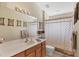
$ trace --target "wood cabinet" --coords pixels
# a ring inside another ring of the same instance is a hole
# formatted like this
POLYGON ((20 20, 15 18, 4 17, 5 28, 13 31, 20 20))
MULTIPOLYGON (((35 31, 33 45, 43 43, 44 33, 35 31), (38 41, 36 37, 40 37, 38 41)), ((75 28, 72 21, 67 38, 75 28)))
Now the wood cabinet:
POLYGON ((42 48, 41 53, 42 51, 42 57, 46 56, 46 42, 44 41, 44 42, 40 44, 42 44, 42 48))
POLYGON ((45 41, 37 45, 26 50, 15 55, 12 57, 42 57, 46 56, 46 46, 45 41))
POLYGON ((14 57, 25 57, 25 51, 21 52, 13 56, 14 57))
POLYGON ((25 51, 25 56, 28 57, 35 57, 35 48, 33 47, 31 48, 29 48, 29 49, 25 51))
POLYGON ((34 51, 29 54, 25 56, 27 57, 35 57, 36 55, 35 56, 35 51, 34 51))
POLYGON ((36 57, 41 57, 42 56, 41 53, 42 55, 41 48, 38 48, 37 50, 36 48, 36 57))
POLYGON ((39 44, 35 47, 36 49, 36 57, 41 57, 42 55, 42 51, 41 53, 42 47, 41 49, 41 44, 39 44))

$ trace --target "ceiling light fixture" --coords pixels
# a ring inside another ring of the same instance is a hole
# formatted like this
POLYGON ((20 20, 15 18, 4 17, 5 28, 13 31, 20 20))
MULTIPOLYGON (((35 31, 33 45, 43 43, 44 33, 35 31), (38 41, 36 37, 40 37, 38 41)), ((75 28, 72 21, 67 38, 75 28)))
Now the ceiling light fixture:
POLYGON ((49 4, 46 4, 45 7, 48 8, 50 7, 49 4))

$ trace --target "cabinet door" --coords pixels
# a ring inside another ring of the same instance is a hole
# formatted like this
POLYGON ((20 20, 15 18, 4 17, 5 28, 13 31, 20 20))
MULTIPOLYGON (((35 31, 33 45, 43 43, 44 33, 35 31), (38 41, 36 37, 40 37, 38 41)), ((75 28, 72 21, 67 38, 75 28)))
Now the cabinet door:
POLYGON ((42 52, 41 50, 42 54, 42 57, 46 56, 46 43, 44 41, 42 44, 42 52))
POLYGON ((41 47, 40 47, 36 49, 36 57, 41 57, 41 53, 42 55, 41 51, 41 47))
POLYGON ((39 44, 35 46, 36 50, 36 57, 41 57, 41 53, 42 55, 41 50, 41 44, 39 44))
POLYGON ((35 57, 35 47, 31 47, 33 48, 29 48, 29 49, 25 51, 25 56, 28 57, 35 57))
POLYGON ((19 53, 13 56, 14 57, 25 57, 25 52, 20 52, 22 53, 19 53))
POLYGON ((35 51, 32 52, 25 57, 35 57, 35 51))

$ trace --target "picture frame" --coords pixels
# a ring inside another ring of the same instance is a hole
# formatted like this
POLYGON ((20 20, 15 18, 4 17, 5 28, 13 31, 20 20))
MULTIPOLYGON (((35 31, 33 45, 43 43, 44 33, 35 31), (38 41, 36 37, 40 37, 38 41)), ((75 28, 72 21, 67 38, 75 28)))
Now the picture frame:
POLYGON ((8 19, 8 26, 14 26, 14 19, 8 19))
POLYGON ((43 29, 43 22, 39 22, 39 29, 43 29))
POLYGON ((0 17, 0 25, 4 25, 4 18, 2 17, 0 17))
POLYGON ((21 26, 21 22, 22 24, 21 20, 17 20, 17 26, 21 26))
POLYGON ((27 22, 24 21, 23 23, 23 27, 27 27, 27 22))

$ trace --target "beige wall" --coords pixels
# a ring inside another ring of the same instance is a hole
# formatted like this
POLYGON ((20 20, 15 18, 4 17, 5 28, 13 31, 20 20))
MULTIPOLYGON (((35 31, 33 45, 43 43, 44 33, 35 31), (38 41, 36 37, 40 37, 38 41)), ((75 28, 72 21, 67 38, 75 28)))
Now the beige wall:
POLYGON ((36 17, 40 20, 42 20, 42 16, 41 12, 42 13, 40 8, 39 10, 39 8, 36 4, 32 3, 0 3, 0 17, 2 17, 7 18, 3 21, 5 21, 5 25, 3 26, 0 25, 0 37, 7 39, 5 40, 7 41, 16 39, 20 39, 20 34, 21 36, 20 32, 23 28, 24 30, 24 27, 17 27, 16 25, 16 21, 17 19, 20 20, 24 21, 32 19, 31 17, 30 19, 27 17, 28 16, 15 11, 14 8, 16 6, 23 9, 28 10, 30 10, 31 14, 31 15, 36 17), (15 19, 15 23, 14 21, 15 26, 11 27, 13 26, 8 26, 7 22, 8 24, 8 18, 13 19, 15 19), (6 8, 7 7, 9 8, 6 8))
MULTIPOLYGON (((16 2, 9 2, 11 3, 7 2, 1 2, 0 5, 0 17, 5 17, 6 18, 5 21, 5 26, 0 26, 0 37, 2 37, 6 39, 7 42, 9 40, 20 39, 20 31, 24 28, 22 27, 18 27, 16 26, 16 22, 17 18, 19 20, 26 21, 24 20, 29 20, 29 18, 25 15, 15 11, 15 7, 20 7, 18 8, 23 9, 27 11, 30 11, 30 15, 35 17, 39 20, 41 21, 42 19, 42 11, 35 3, 29 2, 31 3, 23 2, 24 3, 16 2), (14 27, 8 26, 7 25, 7 21, 8 23, 7 18, 14 19, 15 19, 15 23, 14 21, 15 26, 14 27), (4 7, 4 8, 3 9, 3 7, 4 7), (7 8, 6 9, 6 7, 7 7, 7 8)), ((47 18, 47 15, 46 16, 47 18)))
POLYGON ((9 8, 14 10, 16 6, 17 7, 20 7, 18 8, 23 9, 27 11, 30 11, 31 14, 29 15, 31 15, 38 18, 40 20, 42 20, 42 11, 35 3, 29 2, 8 2, 4 3, 1 3, 1 6, 5 6, 9 8))
POLYGON ((26 18, 27 19, 25 15, 19 13, 8 8, 2 7, 0 7, 0 17, 4 17, 5 19, 4 20, 4 24, 6 25, 0 25, 0 37, 4 38, 5 40, 6 38, 6 41, 18 39, 22 38, 20 36, 20 31, 25 28, 23 26, 23 20, 24 22, 26 18), (14 26, 8 26, 8 19, 14 19, 14 26), (22 26, 20 27, 15 26, 17 25, 16 21, 18 20, 21 20, 22 22, 22 26))
POLYGON ((45 20, 49 19, 49 15, 48 17, 47 13, 45 13, 45 20))

